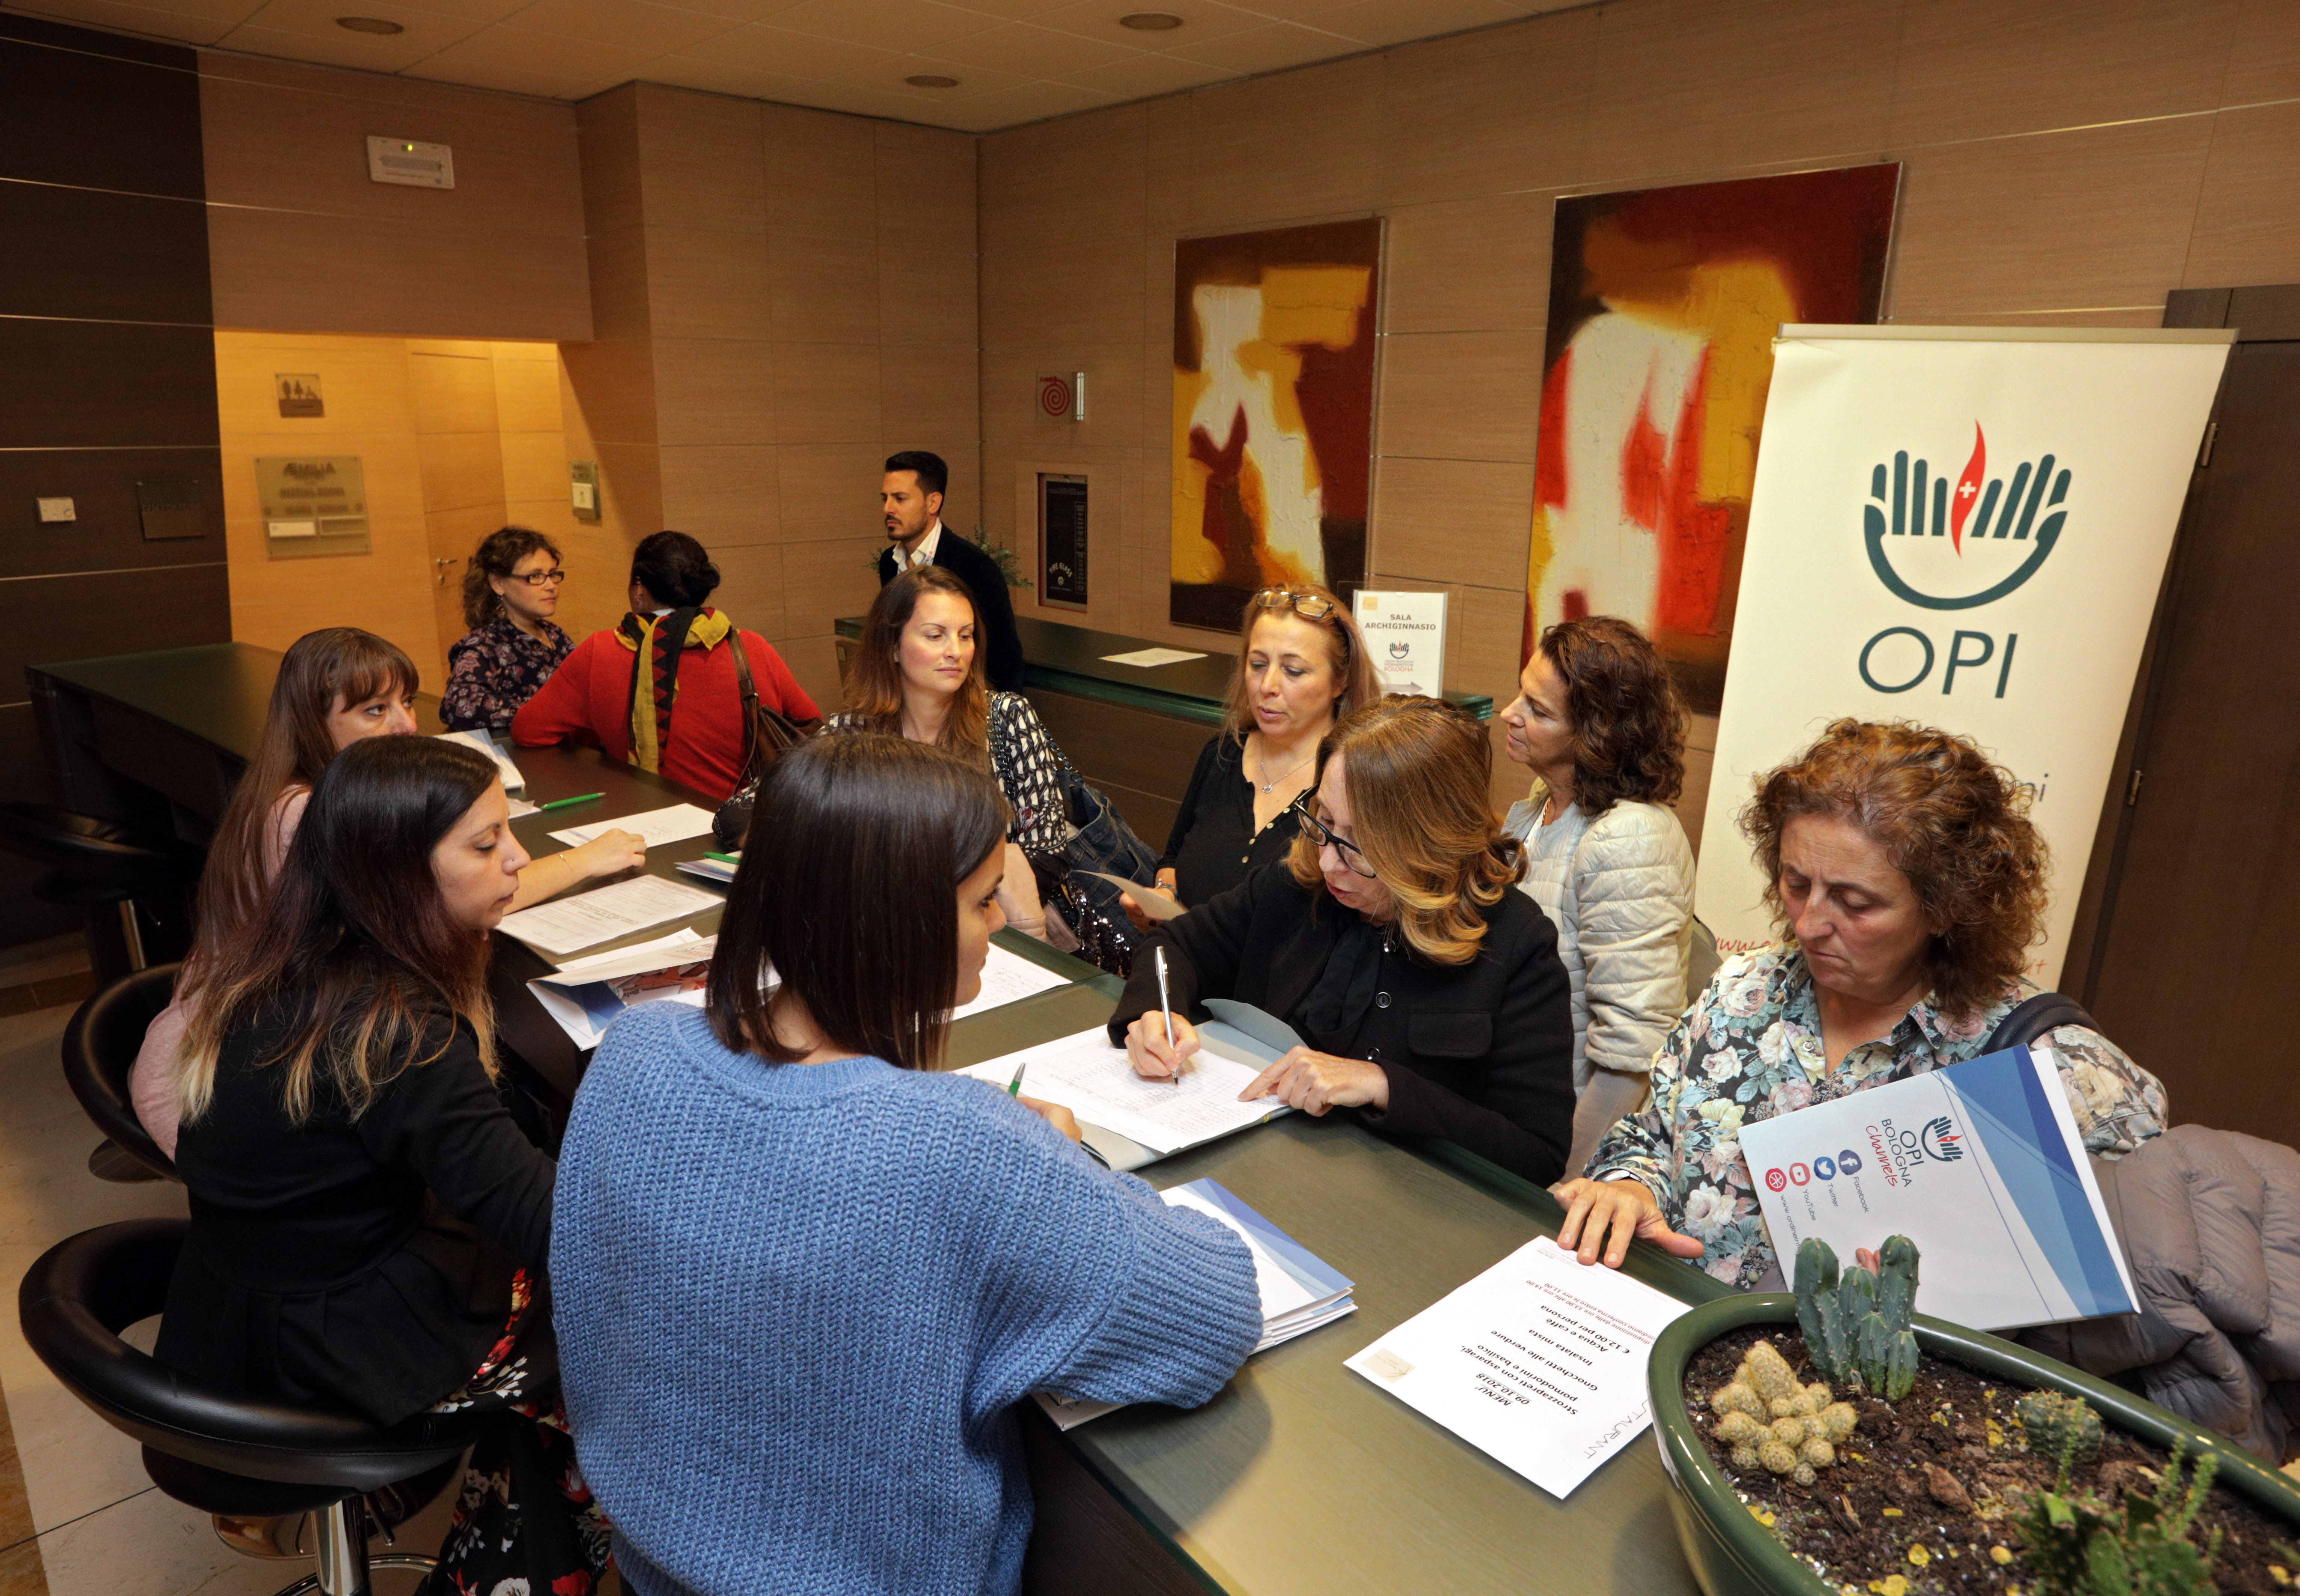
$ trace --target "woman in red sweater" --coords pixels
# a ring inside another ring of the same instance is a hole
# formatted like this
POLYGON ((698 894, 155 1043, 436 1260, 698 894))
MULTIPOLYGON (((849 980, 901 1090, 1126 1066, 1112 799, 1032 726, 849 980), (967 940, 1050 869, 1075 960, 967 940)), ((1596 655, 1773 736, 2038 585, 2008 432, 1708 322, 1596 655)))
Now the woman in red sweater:
POLYGON ((629 595, 632 610, 617 627, 587 637, 515 715, 511 732, 517 744, 532 746, 579 742, 724 802, 745 779, 745 711, 732 639, 744 650, 760 702, 796 724, 817 720, 821 712, 765 638, 738 628, 706 602, 721 578, 701 544, 684 534, 664 530, 644 539, 634 553, 629 595))

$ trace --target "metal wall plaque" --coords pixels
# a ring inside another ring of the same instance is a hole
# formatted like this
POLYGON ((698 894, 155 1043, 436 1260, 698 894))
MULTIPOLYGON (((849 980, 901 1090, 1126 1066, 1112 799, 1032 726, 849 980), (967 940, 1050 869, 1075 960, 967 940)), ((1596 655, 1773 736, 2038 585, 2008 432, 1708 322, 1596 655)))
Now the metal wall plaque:
POLYGON ((136 488, 143 538, 149 541, 199 538, 206 536, 210 528, 199 480, 194 479, 138 481, 136 488))
POLYGON ((369 553, 369 527, 361 458, 353 456, 259 457, 254 461, 261 516, 268 554, 273 559, 369 553))
POLYGON ((325 414, 319 374, 314 373, 275 374, 275 389, 279 416, 283 418, 321 418, 325 414))
POLYGON ((1038 477, 1041 567, 1040 597, 1041 603, 1083 609, 1088 605, 1088 479, 1084 476, 1041 473, 1038 477))

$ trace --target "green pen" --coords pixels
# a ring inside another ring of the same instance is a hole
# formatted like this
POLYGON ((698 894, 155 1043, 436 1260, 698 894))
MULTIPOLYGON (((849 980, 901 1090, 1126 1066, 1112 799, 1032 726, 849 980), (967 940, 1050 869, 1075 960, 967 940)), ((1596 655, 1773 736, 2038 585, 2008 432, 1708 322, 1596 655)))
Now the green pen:
POLYGON ((739 855, 707 851, 704 857, 710 860, 732 865, 739 865, 739 855))
POLYGON ((1009 1091, 1010 1097, 1019 1097, 1020 1092, 1027 1068, 1027 1059, 1019 1065, 1010 1083, 1009 1091))
POLYGON ((550 811, 604 798, 604 794, 596 792, 591 794, 567 797, 536 805, 538 811, 550 811))

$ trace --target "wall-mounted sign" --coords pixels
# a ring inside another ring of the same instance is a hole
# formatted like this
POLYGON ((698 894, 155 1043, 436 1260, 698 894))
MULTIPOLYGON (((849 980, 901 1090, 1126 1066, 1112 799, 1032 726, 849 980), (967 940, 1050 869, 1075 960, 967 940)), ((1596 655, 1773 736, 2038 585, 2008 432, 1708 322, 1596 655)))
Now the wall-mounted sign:
POLYGON ((1088 480, 1085 476, 1043 473, 1038 475, 1038 513, 1041 570, 1040 594, 1042 603, 1084 609, 1088 605, 1088 480))
POLYGON ((1443 693, 1447 596, 1446 593, 1359 591, 1354 597, 1354 619, 1385 692, 1437 696, 1443 693))
POLYGON ((283 418, 321 418, 324 414, 320 376, 315 373, 275 374, 275 389, 279 416, 283 418))
POLYGON ((1038 378, 1038 409, 1042 419, 1083 421, 1086 418, 1086 372, 1079 371, 1070 374, 1041 374, 1038 378))
POLYGON ((595 461, 570 461, 571 513, 578 521, 596 524, 601 520, 598 469, 595 461))
POLYGON ((369 528, 361 459, 354 456, 306 456, 303 457, 259 457, 255 462, 260 515, 264 526, 266 548, 271 559, 369 553, 369 528))
POLYGON ((136 488, 143 538, 149 541, 197 538, 206 536, 210 522, 200 480, 195 479, 138 480, 136 488))
POLYGON ((366 140, 371 180, 380 183, 446 189, 455 188, 452 146, 444 144, 371 136, 366 140))

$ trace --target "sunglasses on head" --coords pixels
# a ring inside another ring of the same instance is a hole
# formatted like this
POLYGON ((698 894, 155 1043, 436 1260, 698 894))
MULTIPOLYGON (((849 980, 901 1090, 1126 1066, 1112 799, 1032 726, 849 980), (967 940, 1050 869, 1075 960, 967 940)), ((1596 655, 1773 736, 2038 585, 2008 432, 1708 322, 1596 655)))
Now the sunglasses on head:
POLYGON ((1275 586, 1260 590, 1250 602, 1258 609, 1271 611, 1291 608, 1295 613, 1312 620, 1321 619, 1334 612, 1337 607, 1333 600, 1316 593, 1301 593, 1286 586, 1275 586))

